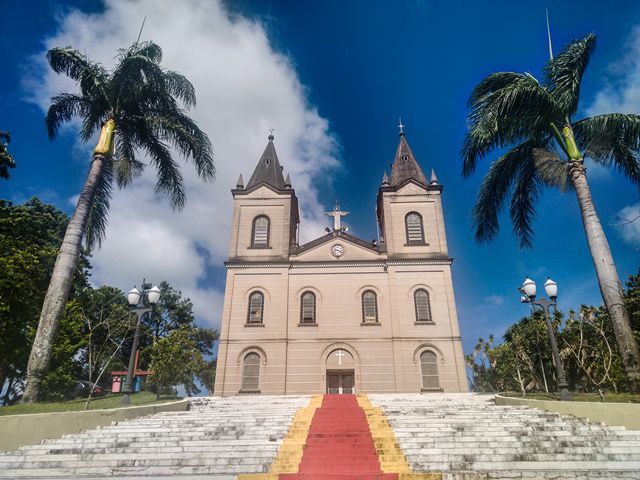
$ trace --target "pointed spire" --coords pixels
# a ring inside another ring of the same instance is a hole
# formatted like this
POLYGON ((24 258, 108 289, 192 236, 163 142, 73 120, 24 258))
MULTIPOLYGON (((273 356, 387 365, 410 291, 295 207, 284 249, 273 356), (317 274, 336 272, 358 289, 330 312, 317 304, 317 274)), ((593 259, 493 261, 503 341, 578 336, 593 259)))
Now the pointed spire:
POLYGON ((240 174, 240 175, 237 182, 236 187, 238 189, 243 189, 244 187, 244 183, 242 174, 240 174))
POLYGON ((431 177, 430 184, 433 185, 438 185, 439 183, 439 182, 435 173, 434 169, 432 169, 431 172, 431 177))
POLYGON ((284 185, 285 189, 290 189, 292 188, 290 176, 291 175, 287 174, 284 185))
POLYGON ((427 185, 426 179, 422 170, 418 164, 408 144, 404 131, 400 131, 400 139, 394 161, 392 165, 391 172, 390 185, 395 186, 411 178, 422 183, 422 184, 427 185))
POLYGON ((248 189, 253 187, 261 183, 265 183, 278 189, 284 189, 285 185, 285 180, 283 176, 282 169, 279 163, 273 140, 274 140, 273 131, 268 137, 268 143, 246 187, 248 189))
POLYGON ((383 175, 382 184, 380 185, 385 186, 389 186, 389 179, 386 170, 385 170, 383 175))

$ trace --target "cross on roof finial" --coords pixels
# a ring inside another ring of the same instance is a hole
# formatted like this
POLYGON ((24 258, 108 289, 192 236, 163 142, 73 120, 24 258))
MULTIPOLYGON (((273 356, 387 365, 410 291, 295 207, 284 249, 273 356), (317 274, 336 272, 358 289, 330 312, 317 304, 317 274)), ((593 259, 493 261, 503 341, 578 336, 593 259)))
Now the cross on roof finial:
POLYGON ((270 133, 269 137, 268 135, 269 140, 273 140, 274 138, 273 131, 274 133, 275 129, 271 127, 271 128, 268 129, 270 133))
POLYGON ((402 125, 401 117, 399 117, 399 123, 398 127, 400 130, 400 135, 403 135, 404 133, 403 129, 404 127, 403 123, 402 125))

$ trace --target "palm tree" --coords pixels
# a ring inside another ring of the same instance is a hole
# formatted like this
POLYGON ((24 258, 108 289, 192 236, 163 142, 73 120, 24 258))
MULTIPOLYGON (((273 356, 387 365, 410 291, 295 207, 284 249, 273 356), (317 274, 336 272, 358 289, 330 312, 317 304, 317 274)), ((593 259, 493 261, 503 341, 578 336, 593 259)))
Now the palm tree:
POLYGON ((182 208, 185 201, 183 179, 172 152, 171 147, 192 162, 199 176, 205 180, 213 179, 215 171, 211 144, 207 136, 185 112, 178 102, 189 108, 196 104, 194 87, 183 75, 161 68, 162 49, 152 42, 136 42, 130 48, 118 51, 116 68, 108 70, 71 47, 51 49, 47 55, 50 66, 57 73, 66 74, 79 84, 80 93, 64 93, 54 96, 46 117, 49 138, 54 138, 62 124, 76 117, 82 120, 80 138, 87 142, 100 129, 100 137, 92 158, 90 169, 75 210, 68 225, 46 295, 29 361, 23 402, 33 402, 37 399, 39 387, 48 367, 56 331, 68 297, 73 276, 76 270, 83 236, 88 248, 99 245, 104 236, 113 185, 124 187, 141 174, 145 165, 138 157, 144 152, 157 172, 156 192, 167 195, 174 210, 182 208))
POLYGON ((532 224, 537 199, 546 185, 575 191, 581 212, 583 224, 603 299, 609 311, 625 371, 633 391, 640 390, 640 354, 631 328, 621 285, 609 247, 592 199, 584 165, 585 156, 601 165, 616 168, 636 184, 640 186, 640 165, 636 156, 640 145, 640 115, 610 113, 575 120, 582 78, 595 46, 595 36, 590 34, 567 45, 561 53, 546 63, 542 83, 529 73, 501 72, 490 74, 475 87, 469 101, 468 130, 462 152, 464 177, 472 175, 479 161, 494 149, 507 149, 491 165, 481 184, 473 214, 476 241, 483 242, 493 239, 499 230, 498 216, 510 195, 509 210, 514 232, 522 247, 530 247, 533 235, 532 224))
POLYGON ((0 131, 0 178, 7 179, 9 178, 9 168, 15 168, 15 163, 12 156, 8 150, 8 144, 10 141, 10 133, 5 131, 0 131))

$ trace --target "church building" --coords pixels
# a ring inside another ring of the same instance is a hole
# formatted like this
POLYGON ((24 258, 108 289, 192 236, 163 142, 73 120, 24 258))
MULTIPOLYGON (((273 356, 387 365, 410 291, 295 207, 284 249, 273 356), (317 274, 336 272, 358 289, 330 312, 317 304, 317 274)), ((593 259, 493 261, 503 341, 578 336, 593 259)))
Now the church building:
POLYGON ((455 301, 442 207, 442 187, 433 172, 428 182, 402 131, 389 178, 385 172, 376 197, 379 241, 367 241, 350 235, 340 222, 346 214, 337 204, 329 214, 334 222, 326 234, 302 245, 298 241, 300 218, 296 194, 289 176, 284 177, 272 135, 246 187, 241 175, 233 194, 233 213, 220 341, 214 394, 218 396, 245 394, 279 395, 284 394, 428 392, 467 392, 467 382, 455 301))

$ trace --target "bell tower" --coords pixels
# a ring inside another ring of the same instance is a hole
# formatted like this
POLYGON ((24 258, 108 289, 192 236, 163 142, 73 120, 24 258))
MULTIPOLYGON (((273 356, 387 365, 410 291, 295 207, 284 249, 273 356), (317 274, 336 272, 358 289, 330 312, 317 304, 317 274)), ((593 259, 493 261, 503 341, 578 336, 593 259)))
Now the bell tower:
POLYGON ((274 136, 270 134, 265 149, 246 187, 240 174, 236 188, 232 190, 233 202, 232 232, 229 250, 229 261, 241 260, 260 261, 288 260, 290 248, 296 245, 299 220, 298 201, 292 186, 289 175, 285 178, 274 145, 274 136))
POLYGON ((390 179, 385 171, 377 199, 377 214, 381 240, 381 247, 385 249, 390 259, 399 258, 448 257, 448 253, 441 199, 442 188, 433 170, 429 182, 415 158, 407 141, 402 124, 400 124, 399 142, 392 167, 390 179))

